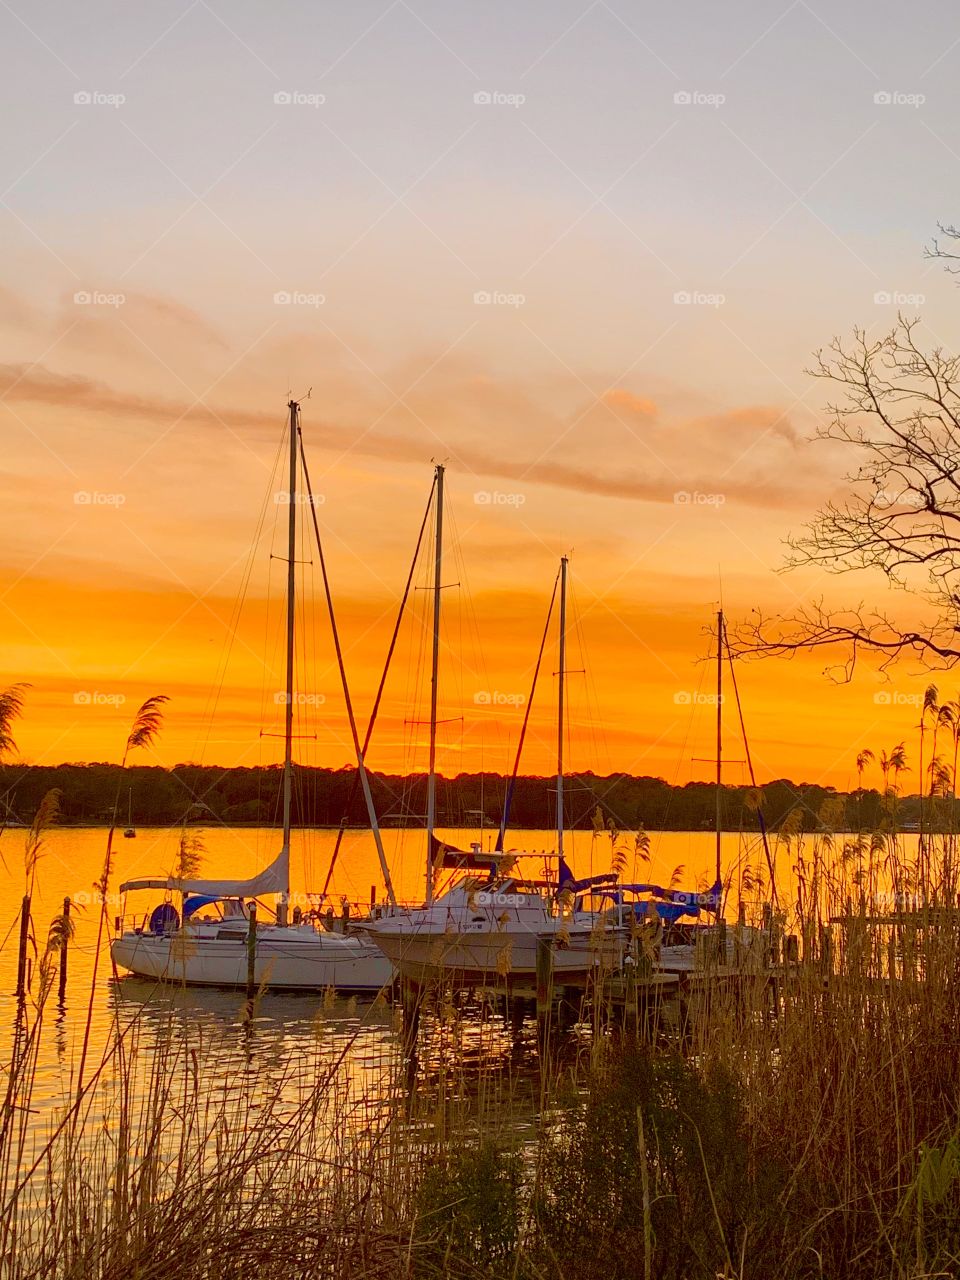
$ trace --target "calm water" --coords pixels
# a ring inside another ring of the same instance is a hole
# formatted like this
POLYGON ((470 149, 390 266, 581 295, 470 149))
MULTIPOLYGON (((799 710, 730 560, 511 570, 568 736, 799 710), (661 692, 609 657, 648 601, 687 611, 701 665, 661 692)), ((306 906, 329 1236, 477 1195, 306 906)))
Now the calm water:
MULTIPOLYGON (((110 927, 101 950, 95 985, 89 1063, 96 1070, 114 1018, 122 1025, 136 1024, 139 1059, 149 1062, 151 1045, 171 1026, 194 1047, 204 1073, 222 1088, 286 1090, 293 1066, 313 1061, 318 1070, 334 1062, 358 1099, 385 1095, 396 1075, 399 1058, 398 1026, 394 1011, 385 1003, 332 1000, 324 996, 265 994, 252 1024, 244 1018, 244 996, 231 991, 170 989, 129 977, 113 980, 107 944, 121 907, 116 888, 126 878, 169 873, 176 860, 178 831, 141 829, 133 841, 117 836, 108 908, 110 927)), ((71 896, 77 935, 70 949, 67 998, 61 1010, 52 994, 41 1031, 34 1105, 39 1114, 56 1112, 72 1092, 94 971, 99 911, 92 885, 101 872, 106 842, 106 830, 61 828, 47 834, 39 863, 32 910, 37 944, 42 951, 49 921, 61 908, 64 896, 71 896)), ((655 833, 647 866, 633 858, 632 838, 624 837, 627 877, 666 883, 679 864, 686 868, 680 887, 693 888, 713 880, 714 838, 710 833, 655 833)), ((7 1027, 13 1023, 19 905, 24 890, 23 863, 24 830, 7 829, 0 839, 2 895, 0 913, 0 988, 7 1005, 7 1027)), ((204 831, 203 876, 251 876, 276 854, 280 843, 276 829, 220 829, 204 831)), ((370 834, 358 832, 345 836, 331 888, 334 897, 369 903, 371 886, 380 884, 376 851, 370 834)), ((384 838, 399 899, 423 900, 425 835, 422 831, 386 831, 384 838)), ((442 1044, 424 1066, 428 1075, 444 1070, 444 1054, 491 1067, 511 1058, 507 1035, 495 1029, 465 1026, 456 1044, 442 1044)), ((294 894, 323 886, 336 833, 317 831, 296 834, 291 865, 294 894)), ((610 839, 576 831, 568 836, 567 856, 576 874, 587 876, 610 868, 610 839)), ((552 832, 524 832, 507 842, 510 848, 547 851, 555 846, 552 832)), ((160 894, 130 894, 127 919, 160 901, 160 894)), ((739 836, 723 838, 727 870, 744 857, 739 836)), ((465 848, 478 833, 451 831, 440 834, 465 848)), ((485 830, 481 843, 490 848, 496 834, 485 830)))

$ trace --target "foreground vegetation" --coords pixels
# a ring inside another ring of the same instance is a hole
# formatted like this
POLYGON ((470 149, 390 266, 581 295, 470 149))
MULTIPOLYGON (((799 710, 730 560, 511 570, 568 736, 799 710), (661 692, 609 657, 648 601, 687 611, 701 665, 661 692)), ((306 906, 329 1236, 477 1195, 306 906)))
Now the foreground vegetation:
POLYGON ((953 939, 933 957, 944 967, 914 998, 849 980, 827 988, 805 971, 775 1024, 759 1019, 745 1029, 720 1008, 695 1029, 696 1049, 613 1040, 598 1042, 587 1061, 551 1078, 545 1064, 540 1121, 524 1141, 506 1119, 507 1080, 481 1107, 464 1102, 471 1082, 454 1077, 412 1103, 399 1084, 391 1103, 358 1100, 338 1066, 301 1061, 286 1088, 267 1096, 254 1078, 240 1093, 219 1088, 198 1065, 205 1050, 173 1016, 147 1049, 138 1026, 119 1027, 106 1058, 43 1141, 28 1113, 32 1030, 22 1037, 20 1088, 6 1099, 2 1140, 3 1192, 0 1230, 7 1277, 118 1277, 418 1277, 576 1278, 851 1277, 955 1275, 960 1264, 960 1141, 958 1137, 957 950, 953 939))
MULTIPOLYGON (((436 992, 416 1048, 433 1065, 418 1074, 399 1027, 376 1088, 351 1074, 347 1044, 335 1062, 319 1049, 289 1057, 266 1078, 255 1067, 229 1077, 199 1025, 181 1017, 168 991, 135 1010, 118 999, 102 1054, 88 1053, 93 1002, 103 998, 103 971, 94 966, 82 1050, 57 1113, 38 1108, 38 1063, 53 1026, 56 960, 70 940, 70 918, 54 919, 25 996, 17 1002, 0 1115, 0 1259, 9 1280, 135 1280, 341 1277, 480 1280, 653 1280, 812 1280, 816 1277, 912 1279, 960 1274, 960 849, 954 833, 904 839, 898 778, 908 767, 901 747, 877 761, 863 752, 857 769, 880 768, 884 785, 876 826, 842 835, 850 813, 842 798, 826 796, 814 817, 797 805, 778 824, 771 853, 744 859, 729 885, 729 914, 773 918, 770 945, 779 966, 785 936, 796 937, 798 961, 778 973, 772 1001, 769 974, 689 994, 678 1023, 664 1020, 637 1036, 600 1025, 598 997, 586 1011, 593 1024, 566 1038, 555 1027, 529 1078, 459 1051, 471 1016, 436 992)), ((923 714, 937 729, 919 748, 926 815, 954 791, 958 720, 938 705, 933 690, 923 714), (951 743, 954 773, 936 751, 936 732, 951 743)), ((25 843, 26 892, 31 893, 47 825, 57 817, 53 792, 40 805, 25 843)), ((138 713, 123 755, 150 744, 159 728, 163 698, 153 698, 138 713)), ((617 863, 623 833, 600 823, 595 831, 617 863)), ((253 1042, 257 1035, 257 1006, 244 1008, 238 1031, 253 1042)), ((111 872, 112 826, 99 885, 104 902, 111 872)), ((103 914, 96 956, 106 952, 103 914)))
MULTIPOLYGON (((766 982, 744 983, 737 993, 688 1002, 685 1023, 645 1039, 597 1026, 568 1038, 551 1031, 552 1051, 534 1059, 530 1105, 520 1095, 531 1079, 492 1065, 468 1065, 457 1044, 472 1016, 437 998, 421 1027, 419 1051, 450 1066, 411 1075, 399 1031, 380 1086, 364 1095, 342 1058, 303 1055, 287 1062, 285 1079, 223 1080, 202 1033, 157 990, 148 1036, 141 1012, 118 1010, 106 1048, 43 1129, 31 1111, 36 1066, 51 1002, 50 961, 63 941, 55 921, 33 999, 20 1005, 0 1132, 0 1246, 10 1280, 178 1277, 229 1280, 251 1277, 440 1277, 572 1280, 853 1277, 911 1278, 960 1275, 960 939, 957 848, 952 836, 926 841, 914 857, 894 835, 803 837, 787 823, 777 838, 778 860, 791 859, 799 888, 777 923, 800 937, 801 956, 772 1005, 766 982), (915 906, 876 917, 871 904, 890 883, 915 906)), ((770 892, 758 874, 751 890, 761 902, 770 892)), ((249 1036, 256 1037, 256 1009, 245 1012, 249 1036)))

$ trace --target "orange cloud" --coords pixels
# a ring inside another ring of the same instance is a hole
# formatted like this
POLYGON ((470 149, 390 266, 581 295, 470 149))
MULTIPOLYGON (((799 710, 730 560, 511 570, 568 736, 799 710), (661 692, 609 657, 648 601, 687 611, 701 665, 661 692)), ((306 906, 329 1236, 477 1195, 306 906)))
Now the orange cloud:
POLYGON ((628 412, 640 417, 653 418, 657 416, 657 406, 652 400, 638 396, 623 388, 612 388, 604 393, 602 398, 604 402, 614 408, 628 412))
MULTIPOLYGON (((596 392, 577 376, 496 375, 473 355, 409 357, 378 373, 365 369, 334 340, 285 335, 232 366, 216 326, 173 303, 147 298, 65 330, 48 363, 22 359, 0 367, 0 412, 17 447, 2 460, 4 499, 0 512, 0 606, 10 679, 32 679, 36 687, 19 737, 25 753, 35 759, 113 757, 133 705, 154 692, 174 695, 159 757, 169 763, 198 755, 219 763, 276 758, 277 742, 259 735, 276 718, 278 582, 268 594, 266 576, 279 508, 270 499, 284 481, 275 468, 285 400, 270 370, 323 367, 303 415, 304 432, 358 713, 371 702, 436 457, 449 461, 449 581, 462 585, 445 596, 443 701, 451 724, 441 735, 441 769, 509 769, 521 719, 520 704, 475 702, 484 690, 526 696, 558 555, 575 547, 573 618, 580 619, 586 676, 570 676, 571 767, 701 777, 690 756, 710 754, 708 725, 700 749, 690 753, 690 711, 674 697, 696 687, 721 565, 729 611, 790 601, 802 586, 776 577, 780 536, 832 483, 799 423, 775 404, 709 410, 658 384, 655 397, 596 376, 596 392), (266 527, 228 671, 219 668, 261 503, 266 527), (213 388, 198 404, 170 371, 191 366, 198 389, 213 388), (113 505, 76 505, 76 491, 97 490, 123 499, 113 505), (126 702, 75 703, 78 691, 121 695, 126 702), (211 690, 223 686, 216 717, 211 721, 211 690)), ((784 683, 781 667, 756 667, 749 677, 756 760, 766 776, 823 768, 820 667, 800 662, 784 683), (785 722, 796 737, 783 745, 785 722)), ((422 717, 423 677, 411 628, 386 700, 371 763, 386 769, 425 767, 408 722, 422 717)), ((324 695, 323 733, 301 750, 319 763, 340 765, 352 758, 328 636, 302 680, 324 695)), ((533 711, 525 768, 549 773, 555 754, 554 688, 548 675, 533 711)), ((838 772, 854 754, 858 715, 836 712, 838 772)), ((309 607, 310 626, 325 636, 322 607, 309 607)))

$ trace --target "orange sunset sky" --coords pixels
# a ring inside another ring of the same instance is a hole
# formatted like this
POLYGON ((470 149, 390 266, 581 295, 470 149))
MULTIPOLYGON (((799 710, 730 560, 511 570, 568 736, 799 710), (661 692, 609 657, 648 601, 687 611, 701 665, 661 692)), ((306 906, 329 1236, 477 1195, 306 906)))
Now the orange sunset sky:
MULTIPOLYGON (((573 619, 569 768, 659 774, 673 781, 709 777, 713 712, 694 696, 713 687, 705 632, 721 596, 731 623, 758 605, 769 613, 815 597, 911 610, 875 580, 780 572, 783 539, 843 488, 844 459, 810 440, 829 396, 804 372, 813 350, 860 324, 879 336, 896 319, 897 297, 922 317, 928 341, 953 345, 956 285, 922 254, 939 220, 956 219, 942 182, 960 150, 950 99, 958 53, 945 57, 934 4, 921 22, 896 7, 853 3, 824 21, 804 3, 775 16, 759 1, 730 9, 721 30, 707 4, 658 13, 622 4, 425 4, 121 7, 98 1, 81 9, 58 5, 3 21, 9 67, 0 89, 15 125, 0 141, 4 257, 0 302, 0 622, 5 680, 33 683, 15 737, 27 762, 118 759, 134 707, 154 692, 171 696, 156 762, 254 763, 278 759, 280 672, 281 508, 273 499, 287 396, 312 390, 301 419, 355 702, 362 721, 369 710, 437 458, 446 461, 451 539, 444 602, 441 771, 510 768, 523 710, 492 695, 526 694, 559 556, 572 553, 573 619), (235 637, 231 625, 262 506, 267 511, 235 637), (925 100, 910 107, 876 101, 898 85, 925 100)), ((913 733, 924 674, 904 665, 886 686, 867 661, 843 687, 823 678, 825 656, 741 665, 739 677, 757 775, 854 785, 857 750, 889 748, 913 733)), ((382 769, 425 768, 424 736, 408 723, 425 715, 422 590, 402 638, 370 764, 382 769)), ((352 759, 314 569, 306 567, 302 691, 322 698, 300 757, 336 767, 352 759)), ((554 768, 555 654, 548 657, 524 768, 542 773, 554 768)), ((731 713, 726 752, 742 758, 731 713)))

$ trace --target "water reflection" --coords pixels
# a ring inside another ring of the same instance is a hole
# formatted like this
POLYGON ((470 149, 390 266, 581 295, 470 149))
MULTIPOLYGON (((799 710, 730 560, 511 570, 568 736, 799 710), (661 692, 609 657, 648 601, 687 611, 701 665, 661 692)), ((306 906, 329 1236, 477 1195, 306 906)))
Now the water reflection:
POLYGON ((222 989, 177 987, 126 976, 112 983, 110 999, 119 1026, 135 1029, 139 1052, 168 1052, 172 1040, 178 1049, 196 1055, 196 1067, 206 1079, 207 1087, 220 1091, 241 1088, 250 1092, 252 1101, 265 1092, 277 1098, 289 1093, 294 1104, 304 1082, 312 1087, 318 1078, 341 1074, 352 1092, 362 1092, 374 1097, 390 1093, 388 1084, 400 1061, 393 1012, 386 1002, 333 999, 320 995, 264 992, 249 1006, 243 993, 222 989))
MULTIPOLYGON (((505 1003, 428 1001, 421 1012, 415 1045, 406 1044, 402 1010, 385 1002, 332 999, 321 994, 265 992, 248 1008, 242 991, 167 986, 132 976, 112 977, 105 947, 94 979, 99 913, 95 905, 82 906, 102 862, 103 831, 65 828, 49 833, 49 858, 42 868, 34 900, 35 929, 59 909, 66 893, 78 900, 66 998, 61 1004, 50 997, 36 1044, 36 1070, 30 1103, 34 1116, 59 1115, 76 1093, 76 1071, 85 1038, 89 1039, 86 1075, 88 1081, 112 1051, 118 1030, 123 1036, 121 1054, 134 1101, 142 1101, 161 1072, 195 1073, 205 1093, 242 1097, 254 1113, 269 1096, 292 1108, 303 1098, 307 1082, 327 1081, 342 1093, 346 1109, 402 1107, 427 1112, 441 1104, 470 1105, 537 1094, 540 1064, 535 1023, 513 1021, 505 1003)), ((241 866, 275 843, 274 831, 209 832, 209 866, 241 866)), ((135 849, 121 849, 115 878, 165 865, 174 854, 175 833, 155 832, 135 849)), ((671 834, 660 838, 664 863, 685 860, 689 867, 712 857, 712 843, 701 835, 671 834), (682 844, 682 859, 672 851, 682 844)), ((351 859, 342 864, 359 885, 375 879, 373 841, 357 836, 351 859)), ((562 1068, 587 1050, 589 1037, 563 1034, 551 1031, 551 1056, 562 1068)), ((586 831, 571 835, 571 857, 580 873, 591 872, 599 852, 586 831)), ((16 947, 0 947, 0 982, 10 992, 16 984, 16 947)), ((418 851, 415 874, 398 861, 397 882, 408 897, 416 893, 422 864, 418 851)), ((0 869, 0 883, 4 878, 13 921, 23 888, 12 872, 0 869)), ((96 1088, 103 1093, 118 1086, 119 1061, 111 1058, 100 1074, 96 1088)), ((18 1009, 12 996, 7 1003, 10 1053, 18 1009)), ((522 840, 530 847, 545 847, 550 839, 539 833, 526 833, 522 840)), ((335 834, 317 831, 310 838, 321 854, 335 834)), ((300 851, 301 874, 311 865, 304 849, 300 851)), ((348 893, 356 886, 346 882, 334 888, 348 893)), ((36 1016, 28 997, 28 1018, 36 1016)))

